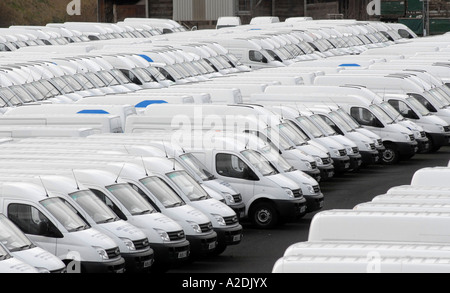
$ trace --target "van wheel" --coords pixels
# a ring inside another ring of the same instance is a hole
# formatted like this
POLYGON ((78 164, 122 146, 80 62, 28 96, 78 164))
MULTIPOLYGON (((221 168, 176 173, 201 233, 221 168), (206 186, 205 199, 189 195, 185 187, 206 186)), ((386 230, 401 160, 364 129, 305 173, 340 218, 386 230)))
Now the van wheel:
POLYGON ((259 228, 265 229, 269 229, 274 227, 277 224, 278 220, 278 216, 277 212, 272 203, 266 202, 262 202, 255 204, 256 205, 252 208, 251 215, 251 220, 253 224, 259 228))
POLYGON ((218 244, 214 252, 214 255, 217 256, 221 254, 226 250, 227 246, 228 245, 222 244, 218 244))
POLYGON ((386 144, 385 145, 385 150, 382 155, 382 163, 386 165, 392 165, 398 163, 399 159, 399 154, 396 148, 393 144, 388 143, 386 144))
POLYGON ((431 153, 435 153, 442 147, 440 146, 435 144, 431 136, 427 136, 429 141, 429 148, 428 152, 431 153))

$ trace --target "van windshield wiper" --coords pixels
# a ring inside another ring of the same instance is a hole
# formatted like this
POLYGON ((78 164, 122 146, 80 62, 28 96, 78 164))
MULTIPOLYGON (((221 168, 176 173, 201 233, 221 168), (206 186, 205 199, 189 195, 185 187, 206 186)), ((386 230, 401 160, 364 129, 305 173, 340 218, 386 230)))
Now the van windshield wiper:
POLYGON ((165 206, 168 208, 177 207, 175 206, 179 206, 183 205, 179 202, 169 205, 165 206))

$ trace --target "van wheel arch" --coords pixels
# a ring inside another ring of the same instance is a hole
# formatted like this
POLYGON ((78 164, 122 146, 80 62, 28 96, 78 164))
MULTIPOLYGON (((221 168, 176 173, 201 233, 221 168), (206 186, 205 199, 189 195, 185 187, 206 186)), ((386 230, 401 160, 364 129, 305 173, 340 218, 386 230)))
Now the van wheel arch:
POLYGON ((267 199, 263 199, 256 201, 250 206, 249 211, 249 218, 253 225, 257 226, 259 228, 266 229, 270 229, 276 226, 279 222, 280 215, 278 213, 273 202, 267 199))

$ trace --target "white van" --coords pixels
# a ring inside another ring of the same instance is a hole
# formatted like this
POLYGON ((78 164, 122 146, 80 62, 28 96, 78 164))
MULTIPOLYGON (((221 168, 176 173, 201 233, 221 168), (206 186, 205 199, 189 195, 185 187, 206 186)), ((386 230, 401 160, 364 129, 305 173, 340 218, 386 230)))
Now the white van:
POLYGON ((423 168, 416 171, 413 176, 411 181, 411 185, 416 186, 430 186, 449 187, 450 185, 448 180, 450 173, 450 167, 426 167, 428 168, 423 168))
POLYGON ((0 170, 1 181, 10 180, 16 182, 27 182, 44 186, 47 192, 51 192, 53 196, 62 198, 66 204, 74 210, 86 223, 86 224, 113 239, 120 249, 121 256, 125 259, 125 271, 128 273, 145 272, 149 272, 154 260, 154 252, 150 245, 146 234, 136 227, 118 218, 104 203, 97 199, 93 193, 72 178, 61 175, 47 175, 45 171, 38 170, 24 174, 24 170, 8 168, 8 171, 0 170))
POLYGON ((391 242, 405 242, 448 243, 449 237, 446 231, 450 217, 450 212, 438 212, 432 213, 426 212, 404 211, 400 212, 378 211, 338 210, 321 211, 313 217, 309 232, 308 241, 368 241, 391 242))
POLYGON ((450 260, 447 256, 439 257, 406 256, 400 251, 398 255, 384 257, 376 253, 361 256, 347 255, 328 257, 324 256, 319 253, 315 255, 311 254, 305 255, 293 255, 282 257, 276 261, 272 269, 272 273, 288 273, 292 274, 309 273, 346 273, 350 274, 375 273, 395 273, 399 274, 412 273, 448 273, 450 270, 450 260))
POLYGON ((217 178, 229 182, 233 188, 239 190, 242 195, 246 208, 245 216, 256 226, 260 228, 272 228, 282 220, 287 221, 291 221, 303 216, 306 214, 306 201, 302 194, 301 186, 290 178, 278 172, 269 161, 256 151, 246 148, 244 144, 240 142, 218 137, 211 141, 203 140, 203 135, 198 138, 192 137, 192 141, 180 142, 182 146, 188 150, 208 168, 217 178))
POLYGON ((2 212, 14 223, 38 246, 57 256, 66 264, 68 272, 114 272, 119 273, 124 272, 125 262, 116 243, 109 237, 86 224, 75 212, 65 205, 62 199, 52 196, 41 186, 31 183, 4 181, 2 185, 2 192, 0 203, 2 212))

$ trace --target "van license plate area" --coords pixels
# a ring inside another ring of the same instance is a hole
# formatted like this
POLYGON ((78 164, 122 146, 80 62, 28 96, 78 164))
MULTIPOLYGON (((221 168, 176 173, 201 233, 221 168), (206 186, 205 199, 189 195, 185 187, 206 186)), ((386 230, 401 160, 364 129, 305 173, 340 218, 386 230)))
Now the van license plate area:
POLYGON ((350 167, 350 163, 345 163, 344 168, 347 169, 350 167))
POLYGON ((152 260, 148 260, 146 261, 145 261, 143 265, 144 267, 145 268, 150 267, 152 265, 153 261, 152 260))
POLYGON ((233 238, 233 242, 236 242, 241 240, 241 235, 240 234, 238 235, 234 235, 233 238))
POLYGON ((181 251, 183 252, 179 252, 178 255, 178 259, 185 258, 187 257, 187 251, 181 251))
POLYGON ((209 248, 210 250, 215 249, 216 245, 216 243, 214 242, 210 243, 209 244, 209 248))

